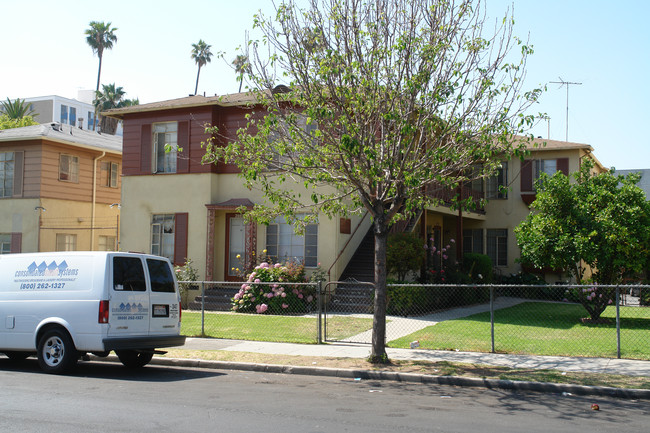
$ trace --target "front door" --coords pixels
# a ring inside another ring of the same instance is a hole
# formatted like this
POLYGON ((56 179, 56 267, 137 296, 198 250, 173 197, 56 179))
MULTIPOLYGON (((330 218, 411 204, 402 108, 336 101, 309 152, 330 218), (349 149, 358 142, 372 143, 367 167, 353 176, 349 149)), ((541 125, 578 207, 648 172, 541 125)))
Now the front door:
POLYGON ((226 280, 231 281, 241 280, 246 261, 245 241, 246 227, 242 216, 235 214, 226 214, 226 267, 225 272, 226 280))

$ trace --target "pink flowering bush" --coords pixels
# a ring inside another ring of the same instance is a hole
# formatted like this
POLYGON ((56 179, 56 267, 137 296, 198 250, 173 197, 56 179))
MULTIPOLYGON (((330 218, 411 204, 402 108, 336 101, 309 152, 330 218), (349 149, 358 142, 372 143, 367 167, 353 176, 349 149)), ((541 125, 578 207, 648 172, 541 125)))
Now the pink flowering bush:
POLYGON ((315 302, 314 290, 308 286, 298 285, 294 283, 304 283, 306 279, 303 265, 293 262, 289 262, 285 264, 268 262, 262 262, 249 274, 238 292, 232 299, 232 311, 249 313, 254 312, 258 314, 271 313, 277 314, 298 313, 306 312, 315 302))
POLYGON ((609 305, 613 305, 615 301, 615 289, 610 287, 606 288, 595 284, 591 284, 567 290, 567 300, 580 302, 590 315, 589 319, 583 319, 583 322, 589 322, 596 323, 607 322, 607 319, 601 319, 601 315, 609 305))

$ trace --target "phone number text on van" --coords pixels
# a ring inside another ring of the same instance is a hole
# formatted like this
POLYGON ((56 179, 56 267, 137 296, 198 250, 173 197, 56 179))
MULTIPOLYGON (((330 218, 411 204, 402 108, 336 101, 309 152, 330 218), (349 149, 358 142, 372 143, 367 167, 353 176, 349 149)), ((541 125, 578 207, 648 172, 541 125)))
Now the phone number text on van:
POLYGON ((20 286, 20 290, 32 290, 53 289, 60 289, 64 288, 66 283, 22 283, 20 286))

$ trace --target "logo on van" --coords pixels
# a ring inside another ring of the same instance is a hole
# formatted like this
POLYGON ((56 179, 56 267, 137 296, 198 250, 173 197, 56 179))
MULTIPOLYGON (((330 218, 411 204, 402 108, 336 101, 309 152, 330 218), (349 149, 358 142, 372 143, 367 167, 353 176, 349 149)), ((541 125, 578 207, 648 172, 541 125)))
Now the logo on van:
POLYGON ((53 277, 76 276, 78 275, 78 269, 69 267, 65 260, 58 264, 53 260, 49 265, 44 261, 38 265, 34 262, 27 267, 27 270, 15 271, 15 277, 53 277))
POLYGON ((140 303, 136 304, 137 303, 121 303, 118 308, 113 308, 113 312, 124 313, 143 313, 148 311, 149 310, 140 303))

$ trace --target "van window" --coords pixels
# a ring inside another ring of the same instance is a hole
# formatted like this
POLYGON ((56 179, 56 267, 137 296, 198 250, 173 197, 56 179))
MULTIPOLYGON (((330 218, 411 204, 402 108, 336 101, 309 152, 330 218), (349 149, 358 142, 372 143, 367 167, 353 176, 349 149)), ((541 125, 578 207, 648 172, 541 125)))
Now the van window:
POLYGON ((165 261, 153 259, 146 259, 151 281, 151 288, 153 292, 175 292, 173 276, 167 262, 165 261))
POLYGON ((114 290, 123 291, 146 291, 146 285, 143 266, 141 260, 136 257, 113 257, 113 286, 114 290))

